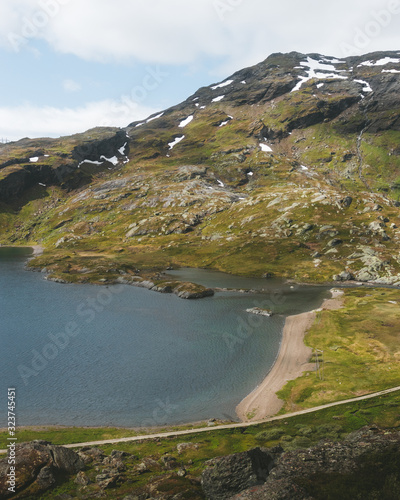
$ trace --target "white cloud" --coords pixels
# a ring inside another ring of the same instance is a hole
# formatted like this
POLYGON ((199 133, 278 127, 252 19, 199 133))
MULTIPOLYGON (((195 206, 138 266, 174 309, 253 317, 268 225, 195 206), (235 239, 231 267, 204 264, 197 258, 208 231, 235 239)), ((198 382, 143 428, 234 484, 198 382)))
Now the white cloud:
POLYGON ((140 120, 155 112, 156 110, 144 107, 126 99, 122 101, 107 100, 98 102, 91 102, 80 108, 72 108, 40 107, 27 104, 14 107, 0 107, 0 137, 10 140, 17 140, 24 137, 55 137, 77 133, 98 126, 111 126, 124 127, 133 121, 140 120))
POLYGON ((75 81, 71 79, 68 79, 63 81, 63 87, 66 92, 76 92, 80 90, 81 90, 81 85, 75 81))
POLYGON ((11 48, 10 39, 17 46, 36 38, 44 39, 57 51, 75 55, 86 60, 109 61, 137 60, 148 63, 179 64, 192 64, 197 58, 212 57, 221 62, 218 73, 227 75, 230 71, 263 60, 270 52, 281 51, 320 52, 343 57, 343 44, 354 44, 359 54, 383 49, 397 49, 391 44, 396 42, 394 34, 398 32, 400 14, 388 10, 398 0, 338 0, 330 4, 316 0, 269 2, 258 0, 161 0, 136 1, 126 0, 38 0, 15 0, 0 4, 0 40, 11 48), (358 40, 356 35, 367 32, 367 38, 358 40))

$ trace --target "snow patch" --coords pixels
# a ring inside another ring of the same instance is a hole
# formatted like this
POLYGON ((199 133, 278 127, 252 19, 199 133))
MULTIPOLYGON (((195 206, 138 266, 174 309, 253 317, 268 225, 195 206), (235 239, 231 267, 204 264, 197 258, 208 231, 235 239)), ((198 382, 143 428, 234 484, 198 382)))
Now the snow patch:
POLYGON ((251 171, 247 173, 248 176, 252 176, 255 174, 251 171))
POLYGON ((218 183, 220 187, 225 187, 224 183, 221 181, 217 179, 217 183, 218 183))
POLYGON ((301 165, 301 169, 305 171, 308 171, 309 170, 308 167, 307 167, 303 165, 301 165))
POLYGON ((148 123, 163 116, 164 113, 162 111, 161 113, 157 115, 146 120, 146 123, 148 123))
POLYGON ((177 137, 174 139, 175 140, 169 143, 168 144, 170 150, 174 148, 175 144, 176 145, 186 137, 183 135, 179 137, 177 137))
POLYGON ((322 88, 320 87, 324 86, 324 83, 319 83, 318 85, 317 83, 317 88, 322 88))
POLYGON ((389 70, 387 70, 383 69, 382 72, 383 73, 400 73, 400 71, 398 70, 393 69, 389 70))
POLYGON ((391 63, 397 64, 400 63, 400 59, 394 58, 386 57, 381 59, 380 59, 375 62, 369 61, 362 62, 362 63, 358 65, 358 67, 367 66, 382 66, 391 63))
POLYGON ((222 88, 228 86, 233 83, 234 80, 228 80, 224 82, 223 82, 212 87, 210 88, 213 90, 217 90, 215 89, 222 88))
POLYGON ((364 92, 373 92, 373 91, 369 83, 363 80, 354 80, 354 82, 364 85, 363 89, 361 90, 364 92))
POLYGON ((307 76, 299 76, 300 81, 297 84, 292 90, 292 92, 299 90, 304 83, 314 78, 319 79, 345 79, 349 78, 338 74, 339 72, 343 72, 345 70, 337 70, 332 64, 328 64, 315 60, 308 56, 306 61, 300 63, 303 68, 307 67, 310 69, 306 70, 307 76), (321 71, 325 71, 327 73, 317 72, 317 70, 321 71))
POLYGON ((118 149, 118 151, 121 155, 125 155, 125 150, 127 145, 127 141, 122 147, 118 149))
POLYGON ((33 163, 34 163, 38 162, 39 158, 40 157, 31 157, 30 159, 29 157, 29 161, 33 163))
POLYGON ((265 152, 273 152, 273 151, 270 146, 269 146, 265 144, 261 144, 259 145, 262 151, 265 152))
POLYGON ((193 120, 194 116, 192 115, 189 116, 185 119, 180 122, 179 126, 180 128, 184 128, 187 125, 193 120))
POLYGON ((246 84, 247 82, 244 80, 239 83, 243 84, 246 84))
POLYGON ((79 163, 78 167, 84 163, 87 163, 100 166, 101 164, 102 166, 103 162, 97 161, 88 160, 86 159, 79 163))
POLYGON ((38 185, 45 187, 46 187, 46 184, 44 184, 39 182, 38 185))
POLYGON ((115 166, 119 163, 119 161, 117 157, 115 156, 108 158, 103 155, 99 158, 111 163, 115 166))
POLYGON ((226 95, 222 95, 217 97, 213 99, 212 98, 212 102, 218 102, 222 100, 225 96, 226 95))
POLYGON ((141 126, 145 124, 147 122, 142 122, 138 124, 134 127, 136 128, 141 126))

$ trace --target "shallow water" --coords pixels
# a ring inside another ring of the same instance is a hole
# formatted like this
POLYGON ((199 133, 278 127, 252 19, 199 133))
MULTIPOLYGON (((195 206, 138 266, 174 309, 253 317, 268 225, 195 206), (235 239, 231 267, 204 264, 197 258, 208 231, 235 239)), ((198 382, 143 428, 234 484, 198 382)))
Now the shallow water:
MULTIPOLYGON (((326 295, 326 288, 304 287, 297 289, 275 282, 261 281, 271 287, 265 293, 247 294, 235 292, 220 292, 213 297, 192 301, 129 286, 103 287, 88 285, 63 285, 45 281, 40 273, 28 272, 24 268, 28 250, 0 248, 0 307, 1 313, 0 336, 1 342, 0 369, 1 391, 5 396, 8 387, 17 387, 17 416, 19 425, 81 425, 152 426, 201 420, 209 418, 236 419, 235 407, 266 375, 277 356, 285 316, 319 306, 326 295), (269 318, 248 314, 245 310, 254 306, 271 308, 278 314, 269 318)), ((190 270, 193 281, 220 286, 246 288, 243 279, 209 271, 190 270)), ((6 401, 0 407, 1 428, 6 425, 6 401)))

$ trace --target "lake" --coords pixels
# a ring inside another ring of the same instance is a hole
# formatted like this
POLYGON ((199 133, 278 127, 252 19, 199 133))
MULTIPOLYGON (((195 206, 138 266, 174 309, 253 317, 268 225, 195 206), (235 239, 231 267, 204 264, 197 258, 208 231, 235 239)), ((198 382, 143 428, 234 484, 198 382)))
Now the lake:
POLYGON ((1 347, 0 378, 2 385, 3 403, 0 408, 1 428, 6 425, 6 396, 8 387, 15 387, 17 392, 17 425, 51 425, 147 427, 192 422, 211 418, 236 419, 235 407, 268 373, 278 353, 285 316, 319 307, 328 292, 326 287, 292 287, 275 280, 240 278, 213 271, 185 269, 171 272, 177 277, 213 287, 260 289, 258 293, 218 292, 215 296, 198 300, 183 300, 172 294, 162 294, 126 285, 104 286, 59 284, 45 281, 41 273, 26 271, 24 267, 31 250, 0 248, 0 273, 1 347), (256 316, 245 312, 250 307, 268 307, 276 313, 273 317, 256 316))

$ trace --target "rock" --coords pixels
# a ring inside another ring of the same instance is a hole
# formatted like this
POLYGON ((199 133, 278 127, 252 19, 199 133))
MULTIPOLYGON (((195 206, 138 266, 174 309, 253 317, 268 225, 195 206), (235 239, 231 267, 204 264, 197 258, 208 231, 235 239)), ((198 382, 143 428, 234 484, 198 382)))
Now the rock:
POLYGON ((270 471, 274 467, 275 456, 266 449, 255 448, 246 452, 239 453, 225 457, 219 458, 209 461, 209 467, 203 472, 201 482, 204 491, 208 499, 217 500, 223 500, 231 498, 233 495, 251 487, 262 484, 266 481, 270 471))
POLYGON ((264 273, 262 276, 262 278, 266 279, 270 279, 274 277, 274 273, 270 272, 266 272, 268 273, 264 273))
POLYGON ((303 235, 308 232, 312 230, 315 227, 311 224, 309 223, 305 223, 302 228, 300 228, 297 232, 297 234, 302 235, 303 235))
POLYGON ((368 225, 368 228, 372 231, 376 232, 380 232, 385 225, 383 222, 374 221, 368 225))
POLYGON ((143 461, 136 467, 136 471, 140 474, 142 474, 151 471, 158 471, 162 470, 162 468, 160 464, 152 458, 147 457, 143 459, 143 461))
POLYGON ((197 450, 199 447, 199 445, 195 443, 187 442, 189 443, 181 443, 177 445, 177 450, 179 455, 180 454, 187 450, 197 450))
POLYGON ((267 316, 269 317, 273 315, 272 311, 266 309, 258 308, 260 307, 256 307, 252 308, 246 309, 246 312, 258 315, 267 316))
POLYGON ((342 244, 344 242, 340 239, 335 238, 328 242, 328 246, 332 248, 336 247, 337 246, 342 244))
POLYGON ((352 204, 353 198, 351 196, 347 196, 341 200, 340 201, 341 205, 342 205, 347 208, 352 204))
POLYGON ((78 473, 74 481, 77 484, 81 486, 86 486, 91 483, 89 479, 85 473, 81 471, 81 472, 78 473))
POLYGON ((389 432, 367 427, 351 434, 342 442, 323 441, 312 448, 285 452, 276 458, 275 465, 263 485, 254 487, 234 496, 230 496, 232 500, 311 500, 315 498, 328 498, 328 490, 330 498, 382 498, 382 490, 387 488, 387 498, 398 498, 400 473, 391 466, 391 460, 400 460, 400 434, 396 432, 389 432), (315 478, 323 478, 322 483, 316 484, 315 478), (343 488, 344 484, 348 485, 345 494, 343 488), (353 482, 358 483, 356 488, 352 487, 353 482))
POLYGON ((102 461, 104 459, 105 455, 103 450, 99 448, 95 447, 82 447, 79 453, 85 455, 91 459, 92 460, 102 461))
POLYGON ((116 485, 117 481, 119 478, 119 474, 117 473, 109 472, 111 473, 106 473, 100 474, 96 476, 96 483, 103 489, 107 489, 112 487, 116 485))
POLYGON ((172 470, 177 468, 178 466, 178 464, 176 458, 170 455, 166 455, 160 458, 166 470, 172 470))
POLYGON ((121 459, 115 458, 111 457, 108 457, 104 458, 103 463, 103 465, 108 465, 113 468, 119 472, 121 472, 125 470, 125 465, 121 459))
POLYGON ((333 276, 333 280, 336 281, 349 281, 354 280, 354 275, 351 273, 347 271, 344 271, 337 275, 335 275, 333 276))
POLYGON ((359 271, 355 274, 355 278, 357 281, 366 282, 377 280, 379 278, 379 274, 371 268, 365 267, 359 271))
POLYGON ((200 285, 196 285, 189 282, 179 284, 174 290, 174 293, 179 297, 185 299, 196 299, 213 296, 215 291, 209 288, 206 288, 200 285))
POLYGON ((122 459, 132 457, 130 456, 133 456, 126 452, 117 450, 112 450, 112 451, 110 455, 112 458, 116 458, 122 460, 122 459))
MULTIPOLYGON (((17 459, 16 468, 18 472, 17 491, 23 492, 25 497, 32 495, 43 493, 54 485, 59 480, 66 479, 69 475, 77 473, 84 468, 84 463, 81 457, 75 451, 59 446, 55 446, 50 443, 43 441, 32 441, 34 442, 24 443, 16 446, 16 455, 17 459)), ((7 475, 9 468, 6 457, 0 461, 0 498, 7 498, 10 496, 7 483, 7 475)))
POLYGON ((207 168, 205 167, 198 166, 194 165, 189 165, 191 166, 183 166, 178 168, 177 180, 180 182, 193 179, 197 177, 205 177, 207 172, 207 168))

